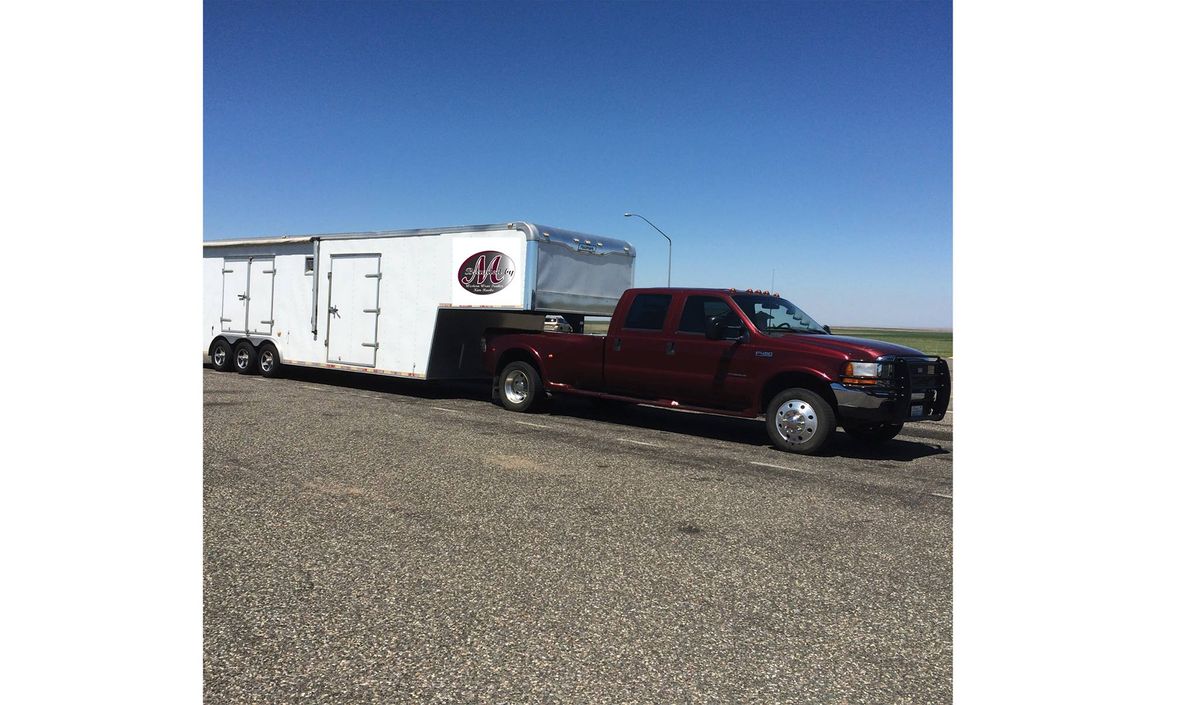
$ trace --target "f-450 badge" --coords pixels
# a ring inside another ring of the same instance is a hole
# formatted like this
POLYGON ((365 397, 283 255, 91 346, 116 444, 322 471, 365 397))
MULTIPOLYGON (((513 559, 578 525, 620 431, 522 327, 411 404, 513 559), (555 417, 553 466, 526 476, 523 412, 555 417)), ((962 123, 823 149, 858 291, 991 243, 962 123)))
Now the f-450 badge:
POLYGON ((458 273, 458 282, 466 290, 479 295, 493 294, 505 288, 514 279, 515 267, 513 260, 504 253, 490 250, 476 253, 467 258, 460 266, 458 273))

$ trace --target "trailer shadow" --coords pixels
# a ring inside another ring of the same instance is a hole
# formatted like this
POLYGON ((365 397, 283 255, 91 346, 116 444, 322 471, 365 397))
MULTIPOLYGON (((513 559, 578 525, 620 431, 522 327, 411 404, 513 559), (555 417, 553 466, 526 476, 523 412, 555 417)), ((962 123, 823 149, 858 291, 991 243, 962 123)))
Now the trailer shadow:
POLYGON ((373 374, 363 374, 345 371, 295 366, 285 367, 283 376, 292 380, 314 384, 321 384, 366 391, 428 399, 461 399, 490 400, 490 384, 485 381, 446 381, 432 382, 373 374))

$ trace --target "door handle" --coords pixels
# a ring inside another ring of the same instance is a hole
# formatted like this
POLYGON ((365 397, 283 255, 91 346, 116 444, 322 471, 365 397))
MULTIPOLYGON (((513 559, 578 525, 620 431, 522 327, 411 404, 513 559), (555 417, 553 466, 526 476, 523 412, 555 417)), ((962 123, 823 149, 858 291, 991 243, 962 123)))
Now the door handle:
POLYGON ((616 338, 614 344, 614 352, 620 352, 621 348, 621 340, 620 338, 616 338))
POLYGON ((674 341, 670 341, 666 343, 666 355, 670 356, 675 354, 675 345, 674 341))

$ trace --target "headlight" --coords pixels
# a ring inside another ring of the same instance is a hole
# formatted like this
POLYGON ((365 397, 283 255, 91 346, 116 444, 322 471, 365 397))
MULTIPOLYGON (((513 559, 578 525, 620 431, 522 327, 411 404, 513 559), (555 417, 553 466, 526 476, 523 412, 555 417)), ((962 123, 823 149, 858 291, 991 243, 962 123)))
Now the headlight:
POLYGON ((885 376, 882 363, 863 362, 847 362, 843 369, 843 375, 849 377, 878 377, 885 376))

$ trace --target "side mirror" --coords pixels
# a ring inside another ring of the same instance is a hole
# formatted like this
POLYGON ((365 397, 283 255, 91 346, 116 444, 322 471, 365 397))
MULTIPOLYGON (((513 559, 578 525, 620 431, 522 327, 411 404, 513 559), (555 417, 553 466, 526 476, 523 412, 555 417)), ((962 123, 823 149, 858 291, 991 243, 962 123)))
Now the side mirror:
POLYGON ((743 340, 747 338, 748 334, 744 327, 738 324, 730 325, 723 323, 723 317, 719 316, 714 316, 706 319, 705 337, 710 340, 743 340))
POLYGON ((822 326, 824 331, 828 334, 832 334, 832 332, 830 326, 826 324, 822 326))

